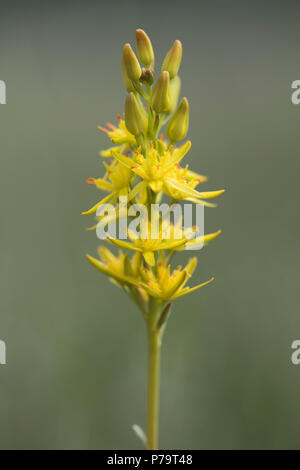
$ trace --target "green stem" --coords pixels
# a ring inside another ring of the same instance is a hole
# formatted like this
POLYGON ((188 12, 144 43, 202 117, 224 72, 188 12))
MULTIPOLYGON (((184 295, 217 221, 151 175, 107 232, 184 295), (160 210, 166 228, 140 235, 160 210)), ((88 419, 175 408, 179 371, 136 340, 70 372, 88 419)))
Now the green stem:
POLYGON ((161 346, 160 330, 151 327, 151 325, 148 325, 148 389, 147 412, 147 448, 150 450, 154 450, 158 449, 158 429, 159 407, 159 386, 160 364, 160 344, 161 346))

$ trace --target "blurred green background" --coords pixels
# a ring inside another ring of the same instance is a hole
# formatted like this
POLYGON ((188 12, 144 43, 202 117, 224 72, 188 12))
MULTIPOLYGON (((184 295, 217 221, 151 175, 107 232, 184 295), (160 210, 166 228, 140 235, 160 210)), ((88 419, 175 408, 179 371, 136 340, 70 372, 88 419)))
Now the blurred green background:
POLYGON ((300 3, 295 1, 228 1, 104 2, 88 0, 51 2, 1 2, 0 31, 0 78, 7 84, 7 104, 0 106, 1 194, 0 338, 7 344, 7 365, 0 367, 0 447, 4 449, 88 449, 141 448, 131 429, 132 423, 145 424, 146 362, 146 337, 142 317, 125 295, 86 262, 85 252, 95 255, 98 242, 94 233, 84 231, 93 221, 79 214, 98 199, 95 189, 86 185, 85 178, 103 173, 98 151, 109 146, 108 138, 97 130, 97 125, 116 121, 116 114, 122 112, 125 95, 120 70, 122 44, 134 41, 134 30, 141 26, 152 38, 158 65, 176 37, 183 42, 184 52, 181 73, 184 93, 192 104, 189 136, 194 144, 188 158, 194 170, 210 176, 205 189, 227 188, 225 196, 219 199, 217 209, 205 210, 206 231, 223 230, 222 236, 200 252, 195 284, 215 275, 215 283, 176 302, 164 338, 162 361, 160 444, 162 448, 206 449, 300 448, 300 366, 291 365, 291 342, 300 338, 299 239, 300 106, 291 105, 291 82, 300 78, 300 3))

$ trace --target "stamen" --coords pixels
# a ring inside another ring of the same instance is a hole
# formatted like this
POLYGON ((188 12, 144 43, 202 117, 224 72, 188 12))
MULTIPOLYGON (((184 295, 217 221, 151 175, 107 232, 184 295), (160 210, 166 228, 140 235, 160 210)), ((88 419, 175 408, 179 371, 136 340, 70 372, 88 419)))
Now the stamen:
POLYGON ((95 185, 96 183, 96 179, 92 177, 88 178, 87 177, 86 183, 91 185, 95 185))
POLYGON ((112 124, 108 122, 107 121, 106 126, 110 129, 112 130, 117 129, 115 128, 117 127, 112 124))
POLYGON ((108 134, 109 132, 107 129, 101 126, 98 126, 98 129, 108 134))

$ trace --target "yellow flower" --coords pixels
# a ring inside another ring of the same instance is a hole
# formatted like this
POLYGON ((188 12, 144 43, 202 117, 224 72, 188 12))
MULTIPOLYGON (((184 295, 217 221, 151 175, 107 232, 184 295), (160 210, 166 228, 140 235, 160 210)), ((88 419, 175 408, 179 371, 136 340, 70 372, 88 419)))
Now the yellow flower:
POLYGON ((187 242, 187 238, 182 235, 180 239, 172 237, 175 233, 171 231, 166 238, 165 228, 160 227, 159 232, 155 238, 151 232, 151 226, 150 223, 146 229, 145 225, 141 230, 141 234, 137 235, 133 230, 128 230, 128 237, 129 241, 119 240, 108 236, 107 240, 111 243, 121 248, 132 250, 142 253, 143 256, 148 265, 154 266, 155 260, 154 252, 162 250, 173 250, 183 245, 187 242))
POLYGON ((114 284, 124 289, 142 310, 146 314, 146 304, 148 300, 148 294, 140 285, 142 278, 140 274, 141 253, 136 252, 130 260, 128 253, 124 254, 120 249, 117 257, 109 250, 105 247, 101 246, 97 248, 100 260, 87 254, 86 257, 91 264, 103 273, 107 275, 114 284))
POLYGON ((126 145, 120 145, 122 146, 117 146, 109 147, 108 149, 104 150, 103 150, 99 152, 100 156, 107 158, 107 157, 109 158, 113 157, 113 151, 117 151, 122 153, 125 149, 126 151, 126 145))
POLYGON ((107 129, 103 127, 99 126, 98 125, 98 129, 106 133, 114 144, 123 145, 127 148, 135 148, 137 145, 136 140, 134 135, 130 133, 126 127, 125 122, 118 114, 119 123, 118 128, 110 123, 105 124, 109 128, 107 129))
POLYGON ((190 149, 191 145, 190 140, 178 148, 169 147, 168 149, 162 141, 158 140, 151 146, 145 158, 139 151, 136 151, 133 158, 129 158, 116 151, 112 151, 114 158, 141 178, 142 182, 138 183, 136 193, 148 186, 156 193, 162 191, 176 200, 187 200, 205 205, 212 205, 202 200, 219 196, 224 190, 217 191, 199 192, 193 188, 200 182, 205 179, 201 176, 189 171, 188 168, 184 169, 179 166, 179 163, 190 149))
MULTIPOLYGON (((105 247, 101 246, 98 249, 98 253, 101 259, 101 261, 89 255, 86 255, 90 263, 105 274, 116 281, 121 285, 125 284, 129 284, 138 285, 139 279, 133 276, 129 276, 125 274, 125 255, 120 249, 117 257, 109 250, 105 247)), ((136 264, 137 258, 133 261, 134 266, 136 264)))
POLYGON ((132 230, 128 229, 128 237, 129 241, 121 240, 107 236, 107 240, 112 244, 124 249, 140 252, 149 266, 155 266, 155 252, 164 250, 173 251, 192 249, 197 249, 197 246, 203 247, 203 245, 217 237, 221 232, 221 231, 197 237, 197 227, 191 227, 184 230, 180 225, 180 222, 175 225, 163 220, 163 223, 159 223, 158 232, 154 233, 156 228, 152 226, 150 222, 145 224, 141 223, 141 232, 138 234, 132 230))
POLYGON ((180 266, 179 266, 171 272, 170 264, 166 265, 163 255, 157 265, 156 273, 152 270, 145 267, 140 269, 143 280, 139 285, 151 296, 160 299, 164 301, 173 300, 190 293, 204 286, 213 281, 214 277, 205 282, 191 288, 186 286, 186 284, 193 273, 197 264, 197 258, 195 257, 189 260, 189 261, 184 269, 180 266))
POLYGON ((104 204, 110 202, 116 202, 120 196, 127 196, 130 200, 131 184, 136 176, 131 172, 131 170, 117 162, 113 161, 110 166, 103 162, 104 165, 107 171, 104 178, 88 178, 87 183, 94 185, 101 190, 108 191, 110 194, 102 199, 91 208, 89 210, 82 213, 84 215, 89 215, 96 212, 99 207, 104 204))

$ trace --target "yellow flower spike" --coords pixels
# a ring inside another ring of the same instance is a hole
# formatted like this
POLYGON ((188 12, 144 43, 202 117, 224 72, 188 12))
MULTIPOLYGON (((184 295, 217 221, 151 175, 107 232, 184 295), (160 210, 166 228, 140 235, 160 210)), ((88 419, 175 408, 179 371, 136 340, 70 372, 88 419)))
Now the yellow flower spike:
POLYGON ((88 178, 87 182, 99 190, 109 192, 83 215, 97 213, 95 226, 98 237, 102 238, 102 229, 114 226, 114 236, 105 234, 107 245, 98 248, 99 260, 87 254, 88 261, 125 292, 141 311, 146 323, 149 346, 148 399, 147 426, 145 442, 148 450, 158 450, 158 394, 160 347, 162 336, 171 307, 171 301, 193 292, 212 282, 213 278, 203 283, 189 287, 190 279, 197 267, 197 257, 191 257, 185 266, 172 266, 177 251, 197 250, 220 235, 221 231, 200 235, 197 227, 185 227, 192 224, 176 213, 175 204, 182 201, 209 207, 216 207, 211 201, 225 191, 200 191, 198 185, 207 180, 206 176, 194 172, 183 160, 191 146, 190 140, 181 145, 175 144, 186 137, 189 121, 189 103, 184 97, 178 106, 181 84, 178 72, 182 57, 182 46, 180 41, 176 40, 164 59, 161 72, 154 86, 154 55, 150 38, 139 28, 136 32, 137 58, 129 44, 124 45, 122 57, 122 69, 124 85, 129 94, 125 106, 125 120, 118 116, 119 122, 117 126, 110 123, 98 128, 107 134, 112 143, 111 147, 100 152, 101 157, 113 159, 104 163, 105 174, 96 178, 88 178), (123 240, 125 220, 130 224, 127 228, 127 238, 123 240), (97 212, 106 203, 110 204, 106 212, 97 212), (137 204, 144 204, 143 208, 137 208, 137 204), (174 215, 176 222, 169 222, 174 215), (138 57, 144 66, 142 70, 138 57), (117 246, 119 254, 114 254, 117 246), (116 222, 120 223, 118 232, 116 222), (133 218, 134 212, 138 218, 133 218))
POLYGON ((168 71, 170 75, 170 79, 172 79, 177 75, 180 65, 182 57, 182 45, 180 41, 176 40, 173 44, 171 48, 168 52, 164 60, 162 67, 162 71, 168 71))

